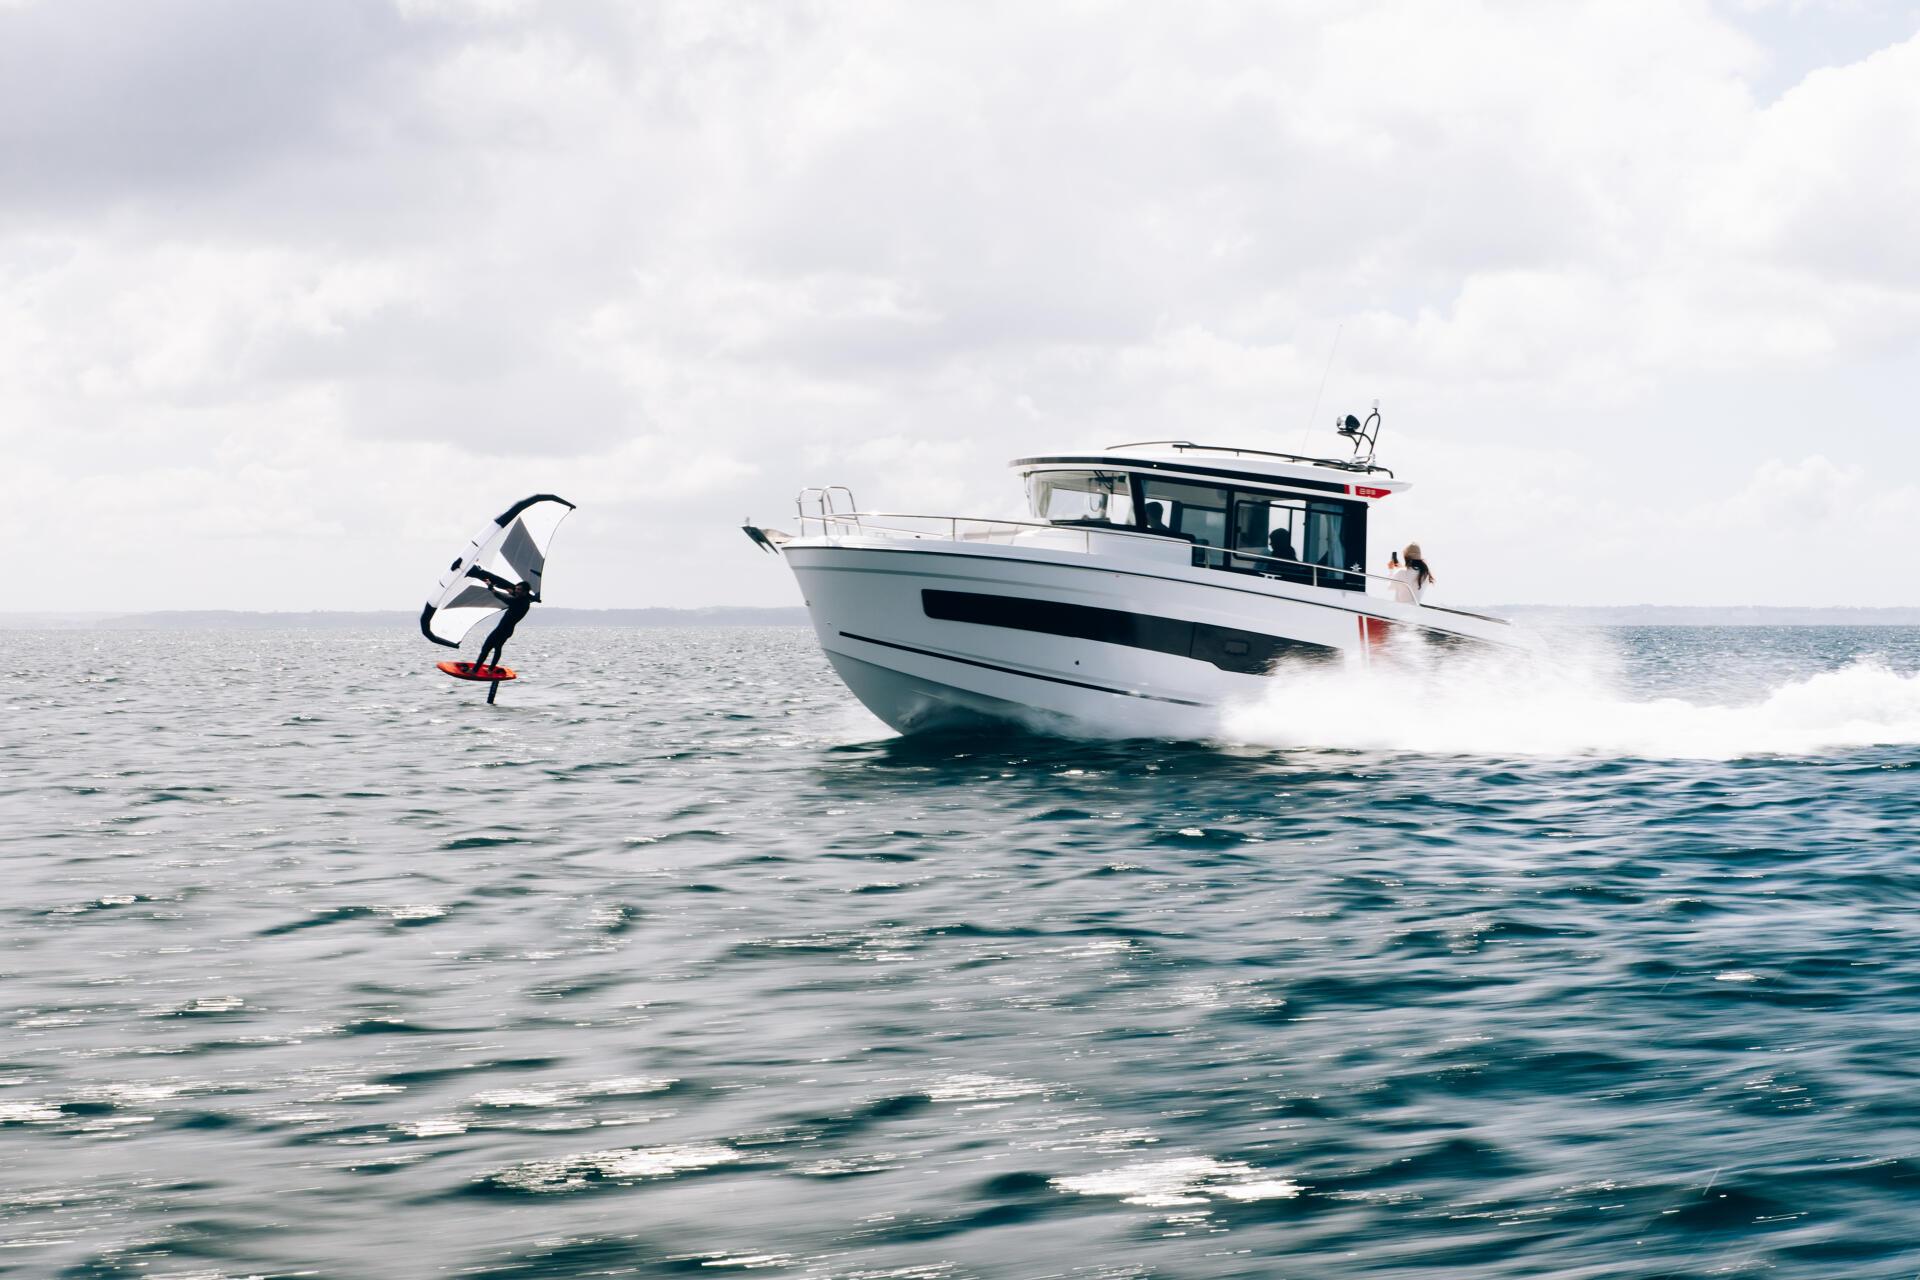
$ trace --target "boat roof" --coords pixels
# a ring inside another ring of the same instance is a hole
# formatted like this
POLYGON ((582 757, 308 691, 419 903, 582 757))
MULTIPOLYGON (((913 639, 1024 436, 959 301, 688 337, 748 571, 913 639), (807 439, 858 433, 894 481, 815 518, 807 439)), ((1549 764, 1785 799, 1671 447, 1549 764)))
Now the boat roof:
POLYGON ((1184 441, 1154 441, 1114 445, 1096 452, 1015 458, 1010 465, 1024 473, 1060 467, 1093 467, 1103 469, 1156 472, 1208 480, 1343 493, 1373 501, 1410 488, 1410 482, 1396 480, 1389 469, 1364 461, 1329 459, 1184 441))

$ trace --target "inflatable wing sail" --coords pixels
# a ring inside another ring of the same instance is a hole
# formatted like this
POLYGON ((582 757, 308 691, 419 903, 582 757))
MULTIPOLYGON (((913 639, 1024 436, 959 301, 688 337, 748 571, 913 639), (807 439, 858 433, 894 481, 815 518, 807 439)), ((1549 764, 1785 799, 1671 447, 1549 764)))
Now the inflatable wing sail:
POLYGON ((500 612, 503 606, 488 584, 509 587, 522 580, 530 584, 535 601, 540 599, 546 552, 557 527, 575 505, 554 495, 541 493, 519 501, 489 524, 453 561, 430 596, 421 616, 421 632, 434 643, 457 648, 474 625, 500 612))

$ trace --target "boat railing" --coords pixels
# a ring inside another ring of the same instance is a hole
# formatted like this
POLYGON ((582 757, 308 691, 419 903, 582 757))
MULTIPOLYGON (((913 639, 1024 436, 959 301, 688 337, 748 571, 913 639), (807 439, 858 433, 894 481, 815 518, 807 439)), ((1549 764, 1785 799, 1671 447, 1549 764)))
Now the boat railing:
POLYGON ((850 488, 842 484, 804 488, 795 496, 796 509, 804 530, 805 522, 810 519, 823 519, 839 514, 834 494, 844 494, 849 513, 857 512, 858 504, 850 488), (813 512, 809 514, 808 503, 813 503, 813 512))
POLYGON ((1350 569, 1241 550, 1207 547, 1203 551, 1210 566, 1217 557, 1219 564, 1212 566, 1230 570, 1238 569, 1235 561, 1257 562, 1247 570, 1301 585, 1352 590, 1355 584, 1378 583, 1389 589, 1405 585, 1390 577, 1370 573, 1357 568, 1350 569), (1275 566, 1271 572, 1260 569, 1260 565, 1275 566))
POLYGON ((1034 530, 1055 536, 1048 539, 1093 550, 1095 536, 1143 539, 1160 544, 1189 545, 1178 536, 1108 524, 1069 524, 1024 520, 907 513, 840 511, 831 508, 799 511, 799 536, 869 535, 950 541, 1011 542, 1034 530))
POLYGON ((1093 553, 1095 537, 1122 537, 1191 549, 1194 561, 1226 572, 1243 571, 1300 585, 1339 590, 1359 590, 1418 607, 1507 625, 1507 619, 1407 599, 1411 589, 1400 579, 1370 572, 1190 542, 1182 536, 1106 524, 1067 524, 1025 520, 941 515, 833 510, 830 497, 825 508, 799 514, 799 536, 849 536, 998 544, 1041 540, 1093 553), (1241 571, 1238 563, 1253 562, 1241 571))
POLYGON ((1358 581, 1370 588, 1377 584, 1384 594, 1402 603, 1412 603, 1421 608, 1508 625, 1510 620, 1470 611, 1429 604, 1412 597, 1412 589, 1401 579, 1357 569, 1347 569, 1238 550, 1208 547, 1209 560, 1217 554, 1225 568, 1231 568, 1231 560, 1247 560, 1277 566, 1277 571, 1263 575, 1307 585, 1352 590, 1350 583, 1358 581))

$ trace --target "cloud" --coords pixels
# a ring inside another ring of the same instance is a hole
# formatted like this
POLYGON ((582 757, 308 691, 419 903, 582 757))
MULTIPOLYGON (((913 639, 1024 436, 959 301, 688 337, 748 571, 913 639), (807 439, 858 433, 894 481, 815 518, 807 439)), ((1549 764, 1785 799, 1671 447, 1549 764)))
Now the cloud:
MULTIPOLYGON (((0 6, 0 427, 15 527, 59 531, 23 608, 84 608, 139 555, 196 567, 157 598, 217 606, 411 604, 446 540, 520 490, 575 488, 576 604, 713 603, 791 597, 732 527, 748 511, 777 520, 803 483, 850 482, 873 506, 1008 509, 1006 458, 1049 446, 1175 436, 1297 447, 1338 333, 1321 419, 1384 398, 1388 457, 1421 483, 1404 507, 1423 541, 1452 546, 1460 598, 1523 598, 1544 589, 1516 549, 1552 545, 1583 569, 1562 587, 1595 601, 1642 598, 1643 580, 1596 557, 1706 547, 1733 526, 1685 519, 1648 473, 1675 466, 1757 476, 1818 452, 1805 405, 1845 397, 1851 434, 1912 468, 1899 369, 1920 344, 1920 266, 1905 213, 1920 203, 1919 36, 1851 56, 1764 91, 1785 56, 1752 13, 1703 5, 1158 5, 620 4, 354 0, 324 7, 176 0, 130 9, 77 0, 0 6), (1560 538, 1546 526, 1598 512, 1623 540, 1560 538)), ((1830 478, 1811 533, 1772 549, 1792 571, 1738 582, 1762 601, 1834 598, 1812 548, 1838 545, 1864 494, 1830 478)))
POLYGON ((1790 264, 1825 278, 1875 289, 1920 290, 1920 244, 1902 229, 1894 211, 1920 208, 1920 173, 1911 162, 1920 152, 1920 96, 1912 87, 1920 81, 1920 34, 1852 65, 1815 71, 1761 114, 1703 202, 1701 232, 1723 239, 1740 253, 1762 261, 1790 264))
POLYGON ((104 202, 152 203, 185 196, 274 160, 351 145, 355 122, 351 104, 380 94, 387 77, 399 75, 433 35, 430 27, 403 22, 388 5, 365 0, 320 6, 241 0, 165 0, 129 7, 92 0, 0 7, 0 172, 11 206, 81 213, 104 202))

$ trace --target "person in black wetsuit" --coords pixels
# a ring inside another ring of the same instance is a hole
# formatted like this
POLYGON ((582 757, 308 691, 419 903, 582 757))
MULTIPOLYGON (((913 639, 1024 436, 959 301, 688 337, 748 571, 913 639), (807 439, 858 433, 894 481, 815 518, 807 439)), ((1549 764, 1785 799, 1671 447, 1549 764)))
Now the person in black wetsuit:
POLYGON ((511 638, 517 625, 526 615, 537 599, 528 582, 517 582, 508 587, 501 580, 484 580, 491 593, 505 605, 505 614, 487 637, 481 648, 475 666, 487 666, 487 653, 492 652, 495 666, 500 662, 504 643, 511 638))

